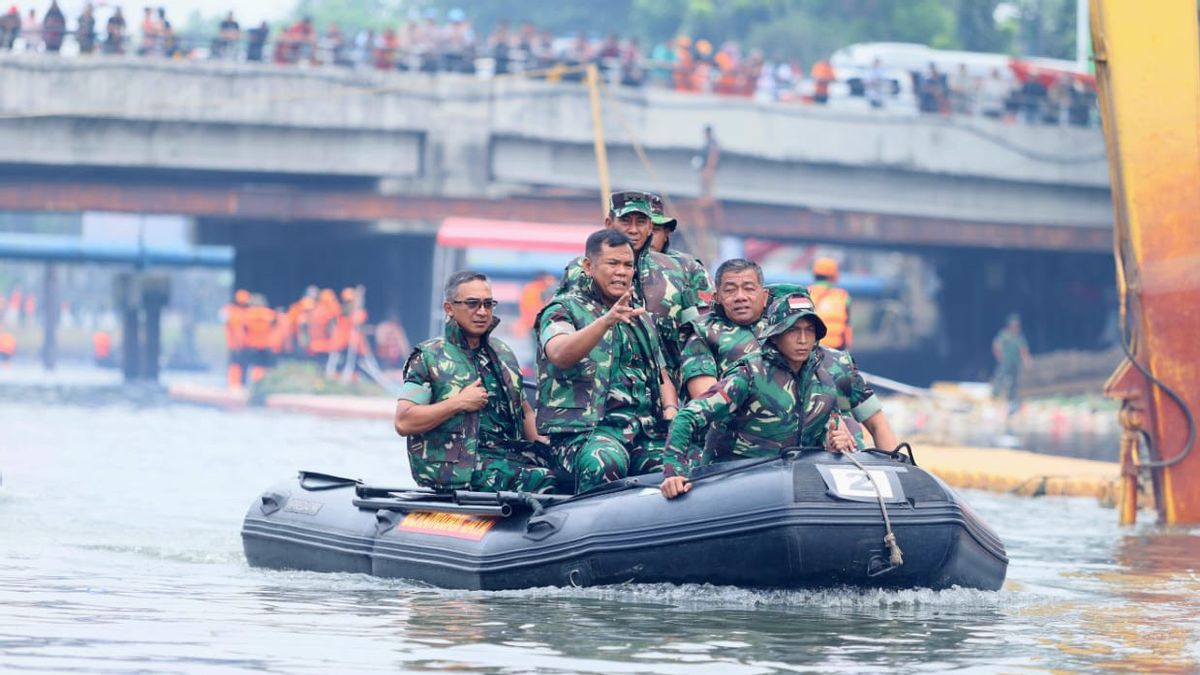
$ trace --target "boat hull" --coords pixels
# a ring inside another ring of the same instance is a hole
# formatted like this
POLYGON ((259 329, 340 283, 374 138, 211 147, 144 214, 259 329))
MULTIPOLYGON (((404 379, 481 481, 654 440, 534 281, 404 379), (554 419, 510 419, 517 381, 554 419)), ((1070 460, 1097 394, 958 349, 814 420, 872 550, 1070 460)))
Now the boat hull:
POLYGON ((267 568, 362 573, 415 580, 447 588, 496 590, 546 586, 585 586, 616 583, 695 583, 782 588, 846 585, 856 586, 1000 589, 1008 561, 1001 541, 946 484, 920 469, 884 458, 863 457, 887 495, 887 511, 904 559, 899 567, 890 564, 880 503, 860 471, 835 454, 818 453, 797 458, 720 465, 697 479, 694 491, 668 502, 657 491, 660 473, 626 479, 599 491, 538 509, 518 507, 508 516, 426 512, 410 505, 361 498, 361 485, 347 481, 314 489, 303 477, 272 487, 249 507, 242 534, 248 563, 267 568))

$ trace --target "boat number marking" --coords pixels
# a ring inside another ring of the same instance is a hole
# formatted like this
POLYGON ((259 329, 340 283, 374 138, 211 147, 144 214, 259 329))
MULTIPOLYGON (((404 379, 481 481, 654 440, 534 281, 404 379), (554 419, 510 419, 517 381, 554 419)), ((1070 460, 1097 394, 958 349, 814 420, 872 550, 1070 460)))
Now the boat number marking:
MULTIPOLYGON (((829 467, 828 471, 834 482, 833 489, 839 495, 845 497, 860 497, 876 498, 876 492, 871 480, 859 468, 843 467, 829 467)), ((885 500, 894 498, 891 482, 887 471, 874 469, 867 470, 875 480, 875 484, 879 486, 879 492, 885 500)))
POLYGON ((282 511, 311 516, 315 516, 321 509, 324 503, 320 502, 292 498, 288 500, 282 511))
POLYGON ((479 541, 494 525, 497 519, 435 512, 413 512, 406 515, 397 526, 396 530, 440 536, 444 536, 479 541))

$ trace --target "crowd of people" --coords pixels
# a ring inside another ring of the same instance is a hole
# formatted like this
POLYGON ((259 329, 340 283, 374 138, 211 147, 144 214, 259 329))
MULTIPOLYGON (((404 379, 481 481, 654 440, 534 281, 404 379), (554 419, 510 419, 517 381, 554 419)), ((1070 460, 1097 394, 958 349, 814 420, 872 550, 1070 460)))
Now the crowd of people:
POLYGON ((373 325, 367 324, 368 314, 364 307, 364 292, 362 288, 344 288, 339 295, 333 290, 309 286, 301 297, 288 306, 270 307, 263 295, 243 289, 236 290, 232 301, 222 311, 228 351, 227 381, 230 389, 239 389, 262 380, 268 370, 282 360, 312 361, 329 374, 348 370, 353 373, 356 359, 376 360, 381 367, 397 368, 411 348, 403 328, 398 321, 388 319, 373 325))
POLYGON ((866 447, 864 427, 877 447, 894 448, 898 441, 876 396, 861 377, 849 352, 821 344, 849 345, 848 298, 831 293, 837 269, 823 263, 823 308, 832 307, 839 298, 846 304, 825 320, 808 289, 795 285, 765 285, 761 266, 741 257, 722 262, 713 280, 696 258, 672 248, 669 240, 680 223, 666 213, 661 199, 651 192, 625 191, 610 194, 605 227, 590 234, 580 256, 571 262, 535 318, 537 388, 533 404, 522 393, 521 367, 512 349, 494 335, 496 303, 488 276, 468 269, 451 275, 444 287, 445 333, 418 345, 406 363, 393 425, 408 441, 410 466, 418 484, 438 490, 583 492, 628 475, 664 470, 661 492, 671 499, 691 490, 690 472, 708 463, 777 455, 790 447, 850 452, 866 447))
POLYGON ((55 0, 43 16, 30 8, 23 16, 16 5, 0 18, 0 49, 59 52, 72 37, 81 53, 133 54, 171 58, 206 58, 430 73, 451 72, 493 77, 520 74, 557 81, 582 81, 584 65, 597 64, 609 83, 635 87, 647 85, 685 92, 748 97, 756 100, 828 104, 831 99, 862 96, 875 108, 914 106, 921 112, 948 115, 976 115, 1035 123, 1095 124, 1095 82, 1065 74, 1055 77, 1026 77, 996 70, 984 78, 967 73, 965 65, 947 74, 931 63, 926 71, 907 73, 902 87, 878 60, 863 77, 837 72, 826 59, 813 62, 806 73, 800 62, 777 55, 769 57, 760 49, 745 49, 735 40, 716 45, 706 39, 681 36, 644 49, 637 37, 610 34, 598 39, 581 30, 566 38, 528 21, 500 20, 488 34, 477 32, 470 17, 459 8, 442 15, 434 8, 382 30, 347 31, 333 22, 319 28, 309 16, 273 28, 266 22, 244 29, 231 10, 209 36, 179 36, 162 8, 145 7, 136 32, 116 6, 102 22, 89 2, 71 28, 55 0))

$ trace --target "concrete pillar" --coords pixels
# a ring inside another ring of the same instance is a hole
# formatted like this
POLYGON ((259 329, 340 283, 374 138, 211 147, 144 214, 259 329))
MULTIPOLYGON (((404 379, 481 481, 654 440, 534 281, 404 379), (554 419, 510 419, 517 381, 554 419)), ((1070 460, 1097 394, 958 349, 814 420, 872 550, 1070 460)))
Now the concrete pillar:
POLYGON ((57 354, 57 328, 59 320, 60 306, 56 265, 48 261, 44 267, 43 286, 42 293, 44 338, 41 353, 44 369, 51 370, 55 369, 57 354))

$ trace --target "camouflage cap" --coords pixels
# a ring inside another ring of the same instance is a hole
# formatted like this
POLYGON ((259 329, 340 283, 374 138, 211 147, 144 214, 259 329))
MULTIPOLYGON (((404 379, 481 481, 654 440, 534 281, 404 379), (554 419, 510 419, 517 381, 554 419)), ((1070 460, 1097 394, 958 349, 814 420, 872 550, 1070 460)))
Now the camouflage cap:
POLYGON ((662 197, 656 194, 650 193, 651 220, 654 225, 661 225, 670 231, 674 231, 678 224, 677 219, 666 215, 664 201, 662 197))
POLYGON ((654 214, 650 203, 652 194, 639 191, 619 191, 610 193, 609 200, 609 208, 614 218, 619 218, 633 212, 640 212, 650 217, 654 214))
POLYGON ((816 328, 817 340, 823 339, 827 333, 827 328, 824 322, 817 314, 812 300, 807 291, 800 291, 787 294, 773 301, 768 308, 766 314, 767 322, 758 335, 761 340, 784 333, 794 326, 798 320, 808 317, 812 319, 816 328))

